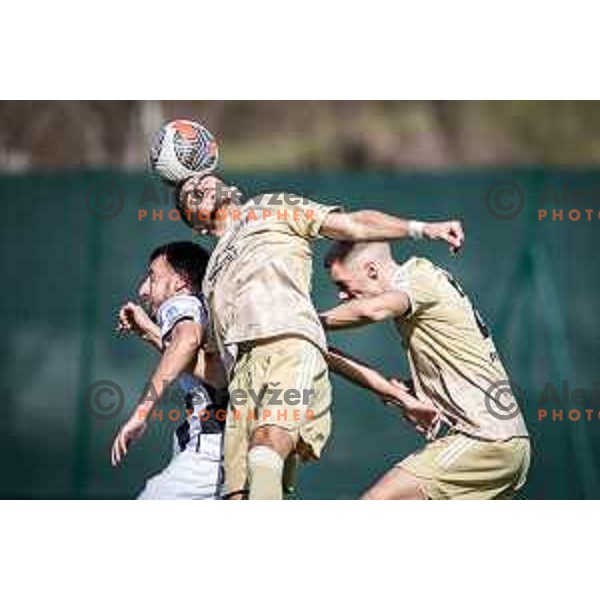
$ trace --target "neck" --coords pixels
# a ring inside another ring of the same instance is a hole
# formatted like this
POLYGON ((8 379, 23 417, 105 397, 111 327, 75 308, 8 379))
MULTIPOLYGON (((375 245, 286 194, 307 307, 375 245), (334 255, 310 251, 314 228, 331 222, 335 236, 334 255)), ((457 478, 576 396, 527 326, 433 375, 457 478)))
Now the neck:
MULTIPOLYGON (((220 218, 215 220, 211 229, 211 234, 218 238, 222 237, 235 223, 232 212, 237 208, 227 201, 219 209, 219 211, 226 211, 226 218, 224 219, 220 218)), ((239 208, 237 211, 237 218, 239 221, 239 208)))
POLYGON ((175 290, 168 300, 169 300, 174 297, 181 295, 194 295, 194 293, 192 289, 186 286, 175 290))
POLYGON ((220 239, 233 225, 233 221, 229 215, 226 219, 220 220, 215 222, 213 227, 211 230, 211 234, 220 239))
POLYGON ((387 292, 393 289, 393 284, 394 276, 397 270, 401 266, 392 259, 383 266, 383 275, 384 285, 387 292))

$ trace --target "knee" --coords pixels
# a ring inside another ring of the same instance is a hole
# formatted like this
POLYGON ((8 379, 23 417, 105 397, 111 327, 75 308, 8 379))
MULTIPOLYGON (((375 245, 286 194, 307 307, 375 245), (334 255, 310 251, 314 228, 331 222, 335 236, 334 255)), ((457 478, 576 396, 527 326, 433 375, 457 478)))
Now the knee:
POLYGON ((380 490, 375 486, 364 493, 360 498, 362 500, 384 500, 389 499, 387 495, 380 490))
POLYGON ((293 437, 283 428, 271 425, 267 425, 258 428, 254 433, 251 440, 251 448, 259 446, 267 446, 276 452, 285 460, 292 450, 294 445, 293 437))

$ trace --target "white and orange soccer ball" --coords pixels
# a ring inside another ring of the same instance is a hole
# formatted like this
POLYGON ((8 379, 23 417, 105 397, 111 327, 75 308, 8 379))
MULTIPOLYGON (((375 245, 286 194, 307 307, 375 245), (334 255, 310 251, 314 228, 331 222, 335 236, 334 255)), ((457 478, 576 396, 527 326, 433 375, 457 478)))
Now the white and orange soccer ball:
POLYGON ((212 172, 217 166, 219 155, 218 145, 213 135, 203 126, 197 122, 186 120, 176 120, 168 123, 162 127, 156 135, 150 149, 150 164, 153 170, 163 178, 174 183, 178 183, 195 174, 212 172))

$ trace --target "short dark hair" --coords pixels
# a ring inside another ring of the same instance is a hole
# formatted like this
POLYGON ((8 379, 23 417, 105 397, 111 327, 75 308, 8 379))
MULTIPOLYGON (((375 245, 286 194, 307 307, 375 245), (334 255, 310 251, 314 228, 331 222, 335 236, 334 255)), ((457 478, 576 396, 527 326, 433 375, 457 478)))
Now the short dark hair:
POLYGON ((355 246, 354 242, 343 240, 345 241, 338 241, 333 243, 326 254, 324 261, 324 267, 327 269, 331 268, 333 264, 337 261, 343 262, 348 256, 355 246))
POLYGON ((187 241, 178 241, 165 244, 158 247, 151 253, 149 261, 150 263, 163 255, 171 267, 182 277, 186 280, 194 292, 200 292, 202 287, 202 283, 210 256, 209 252, 199 245, 195 243, 187 241))
MULTIPOLYGON (((173 196, 174 204, 180 215, 183 222, 188 226, 193 227, 194 211, 190 211, 185 207, 183 205, 184 196, 182 194, 182 190, 185 184, 193 177, 198 177, 198 175, 193 175, 182 180, 175 184, 173 196)), ((202 174, 198 179, 198 186, 207 176, 214 176, 224 181, 219 173, 215 171, 202 174)))
MULTIPOLYGON (((183 205, 184 197, 182 193, 182 190, 185 184, 193 177, 198 177, 197 185, 199 185, 205 178, 210 176, 215 177, 221 181, 226 186, 231 187, 220 171, 210 171, 199 176, 197 175, 193 175, 179 182, 174 185, 173 199, 175 207, 178 211, 183 222, 190 227, 193 228, 195 219, 199 218, 197 214, 183 205)), ((235 185, 236 188, 240 194, 239 199, 242 204, 247 201, 247 196, 239 186, 235 185)))

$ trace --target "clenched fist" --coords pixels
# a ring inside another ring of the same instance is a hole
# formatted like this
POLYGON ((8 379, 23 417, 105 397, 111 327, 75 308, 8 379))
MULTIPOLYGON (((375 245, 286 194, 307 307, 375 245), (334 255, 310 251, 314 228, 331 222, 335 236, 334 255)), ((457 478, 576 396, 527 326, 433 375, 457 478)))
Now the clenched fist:
POLYGON ((456 220, 449 221, 434 223, 427 223, 423 229, 423 233, 424 237, 430 240, 439 240, 446 241, 449 245, 450 251, 454 254, 458 253, 461 249, 465 238, 461 222, 456 220))

